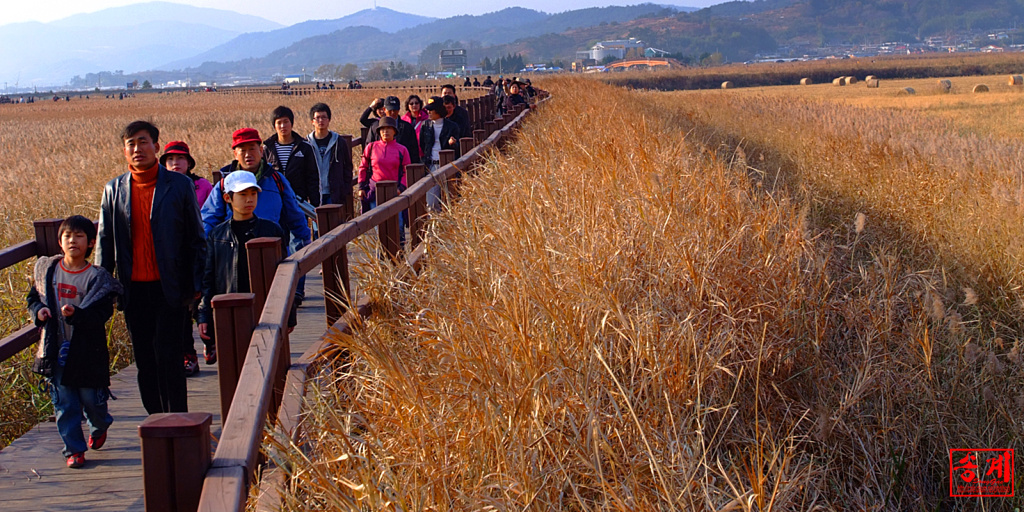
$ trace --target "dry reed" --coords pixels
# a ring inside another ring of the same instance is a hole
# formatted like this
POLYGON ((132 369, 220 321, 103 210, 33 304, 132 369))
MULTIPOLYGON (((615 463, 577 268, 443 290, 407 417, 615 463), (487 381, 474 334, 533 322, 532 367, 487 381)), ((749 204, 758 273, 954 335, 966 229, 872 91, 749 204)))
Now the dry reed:
MULTIPOLYGON (((907 129, 898 116, 753 97, 734 102, 733 96, 626 92, 579 79, 555 79, 555 106, 530 121, 507 155, 490 159, 478 177, 467 181, 462 203, 431 221, 427 269, 413 279, 381 267, 365 269, 375 312, 353 335, 333 340, 356 355, 351 375, 325 370, 313 384, 301 446, 276 439, 268 454, 292 475, 284 509, 519 510, 786 510, 971 509, 976 503, 946 501, 947 447, 1019 445, 1022 369, 1007 352, 984 341, 968 362, 960 357, 965 341, 990 339, 946 298, 949 276, 935 267, 921 267, 916 248, 932 231, 893 231, 889 201, 913 198, 840 197, 837 187, 898 172, 901 191, 922 172, 902 148, 917 138, 872 141, 907 129), (599 115, 633 123, 627 132, 588 121, 599 115), (992 358, 1001 366, 999 377, 979 371, 992 358), (558 105, 575 105, 579 115, 557 116, 558 105)), ((989 510, 1012 510, 1011 502, 984 502, 989 510)), ((975 288, 979 305, 989 290, 975 288)), ((917 185, 911 193, 935 193, 917 185)))

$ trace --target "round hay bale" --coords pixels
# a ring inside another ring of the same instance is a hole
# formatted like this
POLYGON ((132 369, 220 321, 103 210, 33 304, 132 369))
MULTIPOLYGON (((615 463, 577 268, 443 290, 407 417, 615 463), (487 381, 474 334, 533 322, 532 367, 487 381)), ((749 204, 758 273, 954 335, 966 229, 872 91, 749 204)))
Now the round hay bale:
POLYGON ((836 86, 841 86, 845 85, 844 80, 845 77, 839 77, 833 80, 833 85, 836 86))
POLYGON ((951 81, 947 79, 943 79, 938 81, 938 85, 940 89, 945 90, 943 91, 948 92, 952 89, 952 85, 951 81))
POLYGON ((1024 85, 1024 75, 1009 75, 1008 85, 1013 86, 1019 86, 1024 85))
POLYGON ((880 81, 876 78, 870 78, 872 79, 865 80, 866 86, 869 88, 879 88, 880 81))
POLYGON ((805 78, 807 77, 800 79, 800 85, 812 85, 814 81, 810 78, 805 78))
POLYGON ((734 83, 730 81, 726 81, 721 84, 721 88, 724 89, 730 89, 734 88, 734 83))
POLYGON ((852 85, 856 83, 857 83, 857 81, 856 77, 852 76, 843 77, 845 82, 844 85, 852 85))
POLYGON ((987 85, 983 84, 978 84, 973 87, 972 92, 974 93, 978 93, 989 92, 989 88, 987 85))
POLYGON ((868 75, 865 79, 865 81, 868 81, 877 79, 878 78, 874 75, 868 75))
POLYGON ((916 92, 913 88, 909 87, 905 87, 905 88, 899 90, 897 94, 901 96, 904 95, 912 95, 916 94, 916 92))

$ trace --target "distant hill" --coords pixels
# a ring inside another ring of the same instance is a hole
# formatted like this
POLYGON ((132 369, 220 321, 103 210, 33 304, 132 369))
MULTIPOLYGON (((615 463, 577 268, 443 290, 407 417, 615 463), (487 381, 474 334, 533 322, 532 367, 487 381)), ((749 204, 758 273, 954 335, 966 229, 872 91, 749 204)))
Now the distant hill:
POLYGON ((159 69, 177 69, 197 66, 205 62, 224 62, 263 57, 274 51, 294 44, 306 38, 332 33, 346 28, 359 26, 372 27, 384 32, 396 32, 436 20, 432 18, 399 12, 386 8, 380 7, 375 9, 366 9, 341 18, 330 20, 311 20, 287 27, 269 31, 251 31, 204 52, 184 59, 178 59, 162 64, 159 69))
POLYGON ((481 15, 463 15, 437 20, 391 34, 367 27, 351 27, 324 35, 308 38, 260 57, 229 62, 207 62, 189 70, 204 76, 217 75, 247 75, 278 72, 296 72, 302 68, 310 69, 326 63, 363 63, 376 60, 400 60, 414 64, 418 62, 421 54, 426 51, 431 62, 436 61, 436 52, 430 52, 439 43, 451 41, 468 50, 470 62, 474 64, 485 56, 484 49, 522 39, 594 25, 617 23, 655 14, 675 14, 675 10, 652 4, 623 7, 588 8, 552 14, 519 7, 514 7, 481 15))
POLYGON ((200 7, 163 1, 153 1, 120 7, 110 8, 90 13, 78 14, 48 23, 47 25, 64 28, 73 27, 102 28, 110 28, 136 25, 154 21, 167 23, 178 22, 204 25, 221 30, 238 33, 271 30, 283 27, 280 24, 257 16, 247 15, 227 10, 200 7))
POLYGON ((122 70, 128 73, 153 68, 165 62, 201 52, 227 41, 241 33, 246 27, 275 28, 281 25, 261 18, 218 9, 211 9, 164 2, 153 2, 107 9, 92 13, 76 15, 49 23, 27 22, 0 26, 0 78, 11 86, 48 86, 67 83, 73 76, 101 70, 122 70), (175 23, 175 38, 167 37, 169 21, 175 23), (145 41, 142 49, 128 42, 145 41))

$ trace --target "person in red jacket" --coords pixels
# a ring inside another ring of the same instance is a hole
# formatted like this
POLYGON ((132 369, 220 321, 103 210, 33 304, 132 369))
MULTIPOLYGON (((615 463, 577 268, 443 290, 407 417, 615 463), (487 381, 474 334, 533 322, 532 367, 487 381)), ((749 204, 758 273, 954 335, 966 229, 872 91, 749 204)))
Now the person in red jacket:
MULTIPOLYGON (((397 132, 396 121, 390 117, 384 117, 378 123, 377 128, 379 139, 367 145, 364 150, 359 168, 358 185, 358 198, 363 201, 363 213, 367 212, 377 206, 376 189, 376 183, 387 180, 399 182, 399 191, 403 191, 406 187, 406 166, 410 161, 409 151, 395 140, 397 132)), ((400 223, 400 233, 404 233, 404 218, 400 223)))

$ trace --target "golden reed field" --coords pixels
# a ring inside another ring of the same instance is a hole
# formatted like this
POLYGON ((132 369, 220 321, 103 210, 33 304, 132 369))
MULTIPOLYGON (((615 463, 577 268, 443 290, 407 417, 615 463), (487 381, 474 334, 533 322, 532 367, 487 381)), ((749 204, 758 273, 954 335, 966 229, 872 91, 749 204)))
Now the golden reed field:
MULTIPOLYGON (((817 86, 677 92, 629 91, 584 78, 550 78, 540 85, 555 95, 504 154, 492 156, 476 176, 465 180, 460 202, 430 222, 427 267, 415 278, 380 267, 361 270, 375 313, 336 344, 354 354, 352 367, 335 360, 311 383, 300 444, 271 436, 267 455, 290 474, 285 510, 1016 510, 1021 498, 949 499, 949 448, 1017 448, 1021 447, 1024 371, 1021 349, 1022 182, 1019 91, 995 88, 1006 76, 957 78, 951 94, 931 93, 922 81, 915 96, 896 96, 903 85, 883 79, 881 88, 817 86), (969 94, 974 82, 991 81, 988 96, 969 94)), ((105 100, 0 108, 3 169, 7 243, 28 238, 33 217, 95 212, 103 181, 123 171, 117 130, 135 117, 151 118, 163 131, 162 142, 181 137, 191 143, 203 174, 229 161, 229 132, 245 123, 269 131, 268 111, 283 102, 300 113, 317 99, 218 94, 105 100)), ((373 91, 333 99, 335 127, 350 134, 373 91)), ((23 267, 7 274, 7 317, 22 322, 23 267)), ((33 380, 22 363, 0 367, 21 388, 33 380)), ((33 405, 4 402, 0 411, 33 405)))
POLYGON ((379 269, 369 288, 377 309, 354 334, 333 340, 356 355, 350 374, 340 360, 321 374, 308 394, 305 436, 297 445, 275 436, 268 455, 291 475, 285 510, 1017 510, 1021 498, 949 498, 949 448, 1021 446, 1024 372, 1020 346, 1022 226, 1021 137, 1003 134, 978 117, 953 115, 954 110, 1017 108, 1018 91, 994 92, 985 101, 961 94, 896 101, 894 90, 874 90, 853 101, 850 89, 800 88, 690 92, 631 92, 578 77, 545 80, 555 98, 527 123, 518 141, 466 182, 461 203, 431 222, 427 267, 416 279, 379 269))
MULTIPOLYGON (((198 164, 195 172, 205 177, 233 159, 230 148, 231 132, 245 125, 257 128, 265 139, 273 133, 269 113, 278 105, 290 106, 296 114, 295 130, 304 135, 311 131, 307 110, 317 101, 327 101, 333 112, 332 129, 359 137, 358 117, 379 91, 334 91, 311 96, 286 96, 266 94, 236 95, 206 93, 144 94, 122 100, 108 99, 94 93, 88 99, 73 97, 70 103, 42 101, 32 104, 0 105, 0 191, 0 210, 4 219, 0 226, 0 248, 34 238, 32 220, 81 214, 97 220, 103 183, 126 171, 119 131, 134 119, 147 119, 159 126, 161 146, 172 140, 186 140, 198 164)), ((27 350, 14 359, 0 364, 0 448, 50 413, 49 395, 39 389, 37 378, 30 372, 31 356, 27 350)), ((31 264, 23 264, 0 273, 0 337, 9 334, 29 321, 24 301, 31 264)), ((111 336, 112 362, 116 368, 130 363, 130 348, 124 328, 117 328, 111 336)), ((123 326, 118 313, 113 324, 123 326)))

